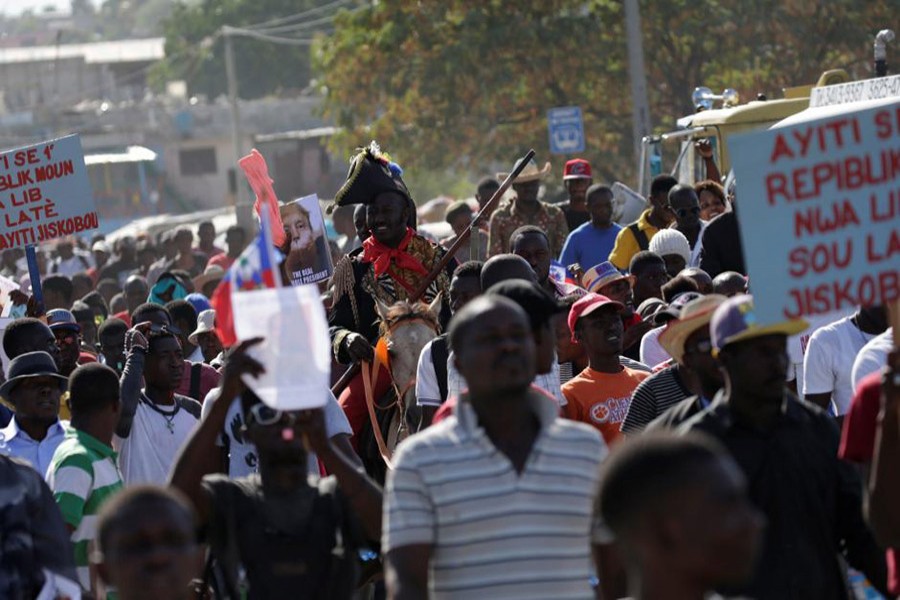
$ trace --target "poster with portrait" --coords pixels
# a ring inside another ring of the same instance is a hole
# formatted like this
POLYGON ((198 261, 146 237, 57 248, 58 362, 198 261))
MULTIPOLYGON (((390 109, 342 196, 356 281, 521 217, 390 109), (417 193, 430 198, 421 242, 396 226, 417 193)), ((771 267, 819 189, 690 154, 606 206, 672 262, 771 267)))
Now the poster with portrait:
POLYGON ((321 282, 330 278, 333 272, 333 264, 325 228, 324 218, 317 195, 309 195, 280 206, 280 214, 289 242, 288 250, 285 262, 287 274, 294 286, 321 282))

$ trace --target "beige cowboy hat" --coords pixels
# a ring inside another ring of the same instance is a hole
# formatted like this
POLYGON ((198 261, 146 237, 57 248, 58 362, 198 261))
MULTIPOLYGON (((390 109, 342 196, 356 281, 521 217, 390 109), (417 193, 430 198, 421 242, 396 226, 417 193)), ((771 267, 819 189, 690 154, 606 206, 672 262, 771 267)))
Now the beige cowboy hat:
MULTIPOLYGON (((537 165, 533 159, 526 164, 524 168, 512 183, 524 183, 542 179, 551 172, 551 165, 548 161, 542 169, 538 169, 537 165)), ((497 173, 497 179, 503 181, 508 177, 509 173, 497 173)), ((514 169, 519 166, 519 161, 517 161, 514 169)))
POLYGON ((225 275, 225 270, 221 267, 217 265, 208 265, 202 274, 195 277, 193 280, 194 289, 199 292, 209 281, 217 281, 223 279, 225 275))
POLYGON ((670 321, 658 338, 659 343, 677 363, 681 363, 684 355, 684 345, 688 337, 702 328, 708 326, 716 309, 728 299, 725 295, 711 294, 690 301, 681 308, 680 317, 670 321))

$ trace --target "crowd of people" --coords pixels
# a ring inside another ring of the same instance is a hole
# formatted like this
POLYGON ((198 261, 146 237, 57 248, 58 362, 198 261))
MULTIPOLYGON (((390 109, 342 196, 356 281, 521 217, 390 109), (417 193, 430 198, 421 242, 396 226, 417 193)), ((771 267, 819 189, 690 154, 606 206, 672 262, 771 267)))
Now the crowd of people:
MULTIPOLYGON (((893 466, 900 457, 900 360, 886 306, 869 306, 819 322, 759 323, 741 249, 735 186, 726 191, 704 147, 709 180, 689 183, 664 174, 653 179, 646 208, 634 223, 614 223, 616 199, 610 186, 594 182, 588 160, 570 159, 561 174, 569 199, 557 205, 539 199, 552 165, 524 164, 501 199, 502 173, 479 181, 474 199, 452 203, 445 214, 454 236, 438 241, 418 230, 415 206, 400 169, 373 145, 354 156, 347 181, 334 197, 334 274, 321 295, 329 320, 335 387, 318 410, 276 411, 254 393, 252 380, 268 368, 253 356, 261 337, 223 345, 210 297, 255 234, 231 226, 220 248, 211 222, 149 236, 60 240, 37 250, 43 301, 36 299, 22 250, 4 250, 0 275, 16 283, 1 344, 7 361, 0 378, 0 598, 54 598, 435 598, 844 599, 864 592, 900 595, 900 478, 893 466), (421 326, 401 344, 402 328, 413 321, 421 326)), ((282 265, 283 284, 290 285, 290 267, 282 265)))

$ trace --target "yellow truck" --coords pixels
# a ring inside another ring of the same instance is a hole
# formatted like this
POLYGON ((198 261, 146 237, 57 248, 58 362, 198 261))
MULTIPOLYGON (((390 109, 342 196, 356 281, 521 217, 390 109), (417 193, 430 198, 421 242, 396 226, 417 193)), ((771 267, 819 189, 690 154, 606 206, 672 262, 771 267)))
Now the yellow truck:
POLYGON ((762 96, 750 102, 739 104, 737 94, 732 90, 726 90, 722 95, 715 95, 707 88, 696 88, 692 100, 702 110, 677 120, 678 129, 658 135, 645 136, 641 142, 641 152, 639 168, 639 192, 642 197, 648 197, 650 180, 655 176, 663 172, 663 155, 677 153, 672 168, 665 169, 683 182, 696 182, 705 178, 704 163, 695 151, 694 142, 707 138, 713 147, 715 160, 721 174, 729 173, 730 163, 727 148, 727 139, 731 135, 749 130, 765 128, 808 108, 810 104, 810 93, 813 88, 844 83, 850 80, 848 73, 841 69, 825 71, 815 84, 785 89, 783 98, 769 100, 762 96), (712 108, 714 101, 720 101, 724 104, 719 108, 712 108))

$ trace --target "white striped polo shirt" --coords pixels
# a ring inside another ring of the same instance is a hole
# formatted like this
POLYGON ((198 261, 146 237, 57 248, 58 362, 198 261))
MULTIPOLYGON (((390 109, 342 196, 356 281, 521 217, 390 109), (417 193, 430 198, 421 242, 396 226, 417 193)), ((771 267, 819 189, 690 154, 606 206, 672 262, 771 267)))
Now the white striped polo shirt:
POLYGON ((518 600, 533 598, 593 598, 589 580, 593 572, 590 549, 593 505, 599 479, 599 466, 608 451, 597 431, 586 425, 559 418, 555 404, 538 392, 530 392, 528 399, 542 425, 522 473, 518 474, 509 459, 491 443, 464 394, 453 417, 409 438, 399 448, 385 488, 383 548, 386 552, 405 545, 432 544, 429 580, 431 598, 514 598, 518 600))

